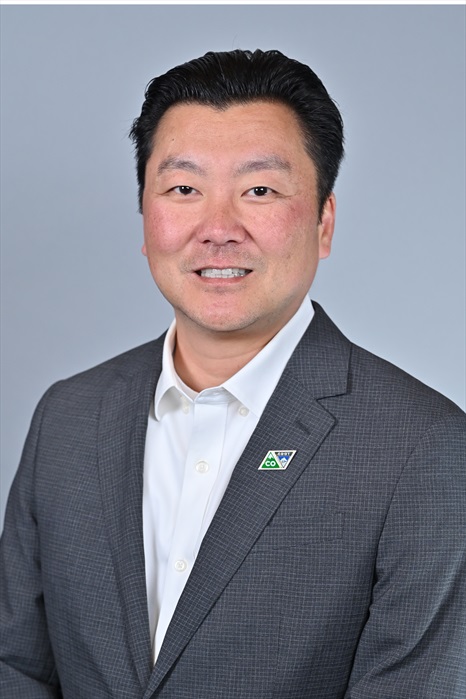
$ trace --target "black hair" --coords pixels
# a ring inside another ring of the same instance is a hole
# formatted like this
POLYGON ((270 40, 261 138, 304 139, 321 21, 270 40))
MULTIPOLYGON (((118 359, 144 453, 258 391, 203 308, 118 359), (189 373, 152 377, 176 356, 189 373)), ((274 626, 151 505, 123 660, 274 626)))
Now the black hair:
POLYGON ((235 50, 228 52, 208 52, 203 56, 185 63, 152 80, 147 86, 140 116, 134 120, 129 136, 134 141, 139 191, 139 205, 141 210, 145 179, 146 164, 152 153, 153 137, 161 118, 170 107, 179 103, 196 103, 224 110, 233 104, 246 104, 253 101, 269 101, 283 103, 293 110, 303 131, 306 149, 316 168, 320 214, 333 189, 343 155, 343 122, 339 111, 320 79, 308 66, 286 56, 277 50, 263 51, 259 49, 253 52, 244 50, 235 50))

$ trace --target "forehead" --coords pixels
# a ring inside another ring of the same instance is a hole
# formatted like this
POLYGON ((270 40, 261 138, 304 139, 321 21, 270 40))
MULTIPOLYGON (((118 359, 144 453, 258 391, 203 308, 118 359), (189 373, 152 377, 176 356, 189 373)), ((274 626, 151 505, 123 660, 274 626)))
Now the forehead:
POLYGON ((180 103, 169 108, 162 117, 153 136, 152 156, 161 157, 182 154, 213 156, 217 158, 234 157, 241 158, 274 154, 287 159, 311 161, 306 149, 303 131, 293 110, 283 103, 264 101, 254 101, 243 104, 234 104, 224 109, 196 103, 180 103))

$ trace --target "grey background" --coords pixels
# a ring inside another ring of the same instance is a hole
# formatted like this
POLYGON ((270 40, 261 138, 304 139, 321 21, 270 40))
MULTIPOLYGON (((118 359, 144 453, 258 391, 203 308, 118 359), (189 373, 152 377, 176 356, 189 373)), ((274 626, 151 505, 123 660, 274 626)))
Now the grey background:
POLYGON ((1 11, 1 75, 2 397, 2 454, 0 518, 35 403, 50 384, 161 334, 171 319, 171 311, 155 287, 140 249, 142 237, 131 145, 126 136, 133 118, 139 114, 145 84, 155 75, 207 51, 241 48, 276 48, 312 66, 340 106, 346 124, 347 154, 336 189, 338 203, 337 226, 332 256, 321 265, 312 293, 351 339, 390 360, 465 407, 465 8, 460 6, 2 6, 1 11))

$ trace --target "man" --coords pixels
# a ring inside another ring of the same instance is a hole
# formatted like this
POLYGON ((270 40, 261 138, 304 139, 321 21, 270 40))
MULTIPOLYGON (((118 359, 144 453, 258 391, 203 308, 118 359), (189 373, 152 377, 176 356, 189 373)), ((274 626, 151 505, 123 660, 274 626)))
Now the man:
POLYGON ((342 118, 319 79, 309 68, 276 52, 212 53, 171 70, 150 83, 141 114, 133 126, 144 228, 144 247, 154 279, 175 310, 175 319, 166 336, 50 388, 38 406, 10 498, 2 547, 2 636, 0 642, 2 696, 86 698, 319 699, 460 699, 466 690, 466 523, 465 416, 454 404, 389 364, 351 344, 307 295, 320 259, 329 255, 335 222, 335 198, 332 192, 343 150, 342 118))

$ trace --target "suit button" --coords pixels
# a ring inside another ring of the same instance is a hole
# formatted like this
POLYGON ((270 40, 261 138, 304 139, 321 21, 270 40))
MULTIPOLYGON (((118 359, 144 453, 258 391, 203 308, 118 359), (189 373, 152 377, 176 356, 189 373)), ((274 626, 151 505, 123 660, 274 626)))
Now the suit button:
POLYGON ((175 560, 174 567, 177 572, 184 572, 187 568, 187 563, 184 559, 180 559, 176 561, 175 560))

